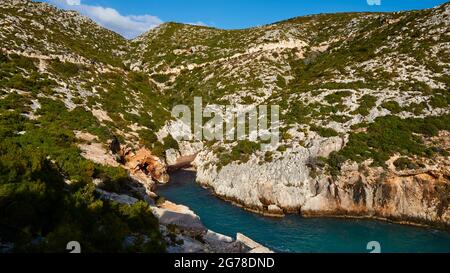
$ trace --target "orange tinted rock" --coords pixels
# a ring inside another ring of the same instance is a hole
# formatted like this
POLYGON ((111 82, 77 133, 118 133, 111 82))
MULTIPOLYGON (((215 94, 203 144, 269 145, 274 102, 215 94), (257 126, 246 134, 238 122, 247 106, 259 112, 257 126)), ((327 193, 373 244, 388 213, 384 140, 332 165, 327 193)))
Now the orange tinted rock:
POLYGON ((126 165, 132 172, 137 173, 141 172, 152 177, 152 178, 160 183, 167 183, 169 178, 167 174, 165 164, 155 156, 148 149, 142 148, 134 154, 130 152, 126 153, 125 156, 126 165))

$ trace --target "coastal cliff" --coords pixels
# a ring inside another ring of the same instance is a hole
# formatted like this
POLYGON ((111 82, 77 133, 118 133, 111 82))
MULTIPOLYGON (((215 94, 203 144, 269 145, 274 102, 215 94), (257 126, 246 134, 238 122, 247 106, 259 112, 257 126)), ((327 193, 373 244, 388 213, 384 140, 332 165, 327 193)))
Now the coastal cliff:
MULTIPOLYGON (((214 162, 213 152, 201 152, 194 163, 197 168, 197 180, 201 185, 211 188, 216 195, 252 211, 273 216, 281 216, 286 213, 296 213, 304 216, 359 217, 376 218, 411 224, 426 225, 445 228, 450 228, 450 211, 449 204, 450 182, 449 178, 450 162, 448 156, 438 156, 432 159, 422 160, 422 166, 415 169, 399 170, 394 164, 400 157, 395 155, 389 159, 386 167, 373 167, 370 160, 360 163, 349 161, 342 163, 339 174, 332 176, 321 164, 312 162, 316 158, 330 153, 343 147, 343 143, 338 137, 331 141, 317 142, 308 149, 301 148, 285 152, 281 158, 272 162, 262 162, 255 157, 246 163, 226 165, 220 169, 209 162, 214 162)), ((440 136, 434 139, 448 148, 448 132, 441 132, 440 136)))
POLYGON ((74 11, 65 11, 48 4, 29 0, 1 0, 0 11, 0 206, 0 244, 13 244, 17 251, 65 252, 67 242, 76 239, 84 242, 86 252, 161 252, 167 249, 152 208, 163 201, 155 193, 155 184, 168 182, 166 163, 175 168, 185 167, 193 157, 199 183, 212 189, 216 195, 251 210, 274 216, 290 213, 313 216, 371 217, 447 228, 449 224, 450 87, 450 3, 423 10, 388 13, 355 13, 321 14, 295 18, 251 29, 229 30, 175 23, 164 23, 134 39, 128 40, 74 11), (245 110, 262 106, 279 106, 279 141, 267 147, 259 137, 261 132, 249 131, 246 138, 176 141, 190 126, 181 126, 170 111, 177 105, 190 110, 199 96, 207 109, 230 108, 235 115, 244 114, 245 110), (131 234, 150 240, 135 240, 132 246, 122 244, 131 234), (139 225, 130 220, 131 215, 140 215, 139 225))

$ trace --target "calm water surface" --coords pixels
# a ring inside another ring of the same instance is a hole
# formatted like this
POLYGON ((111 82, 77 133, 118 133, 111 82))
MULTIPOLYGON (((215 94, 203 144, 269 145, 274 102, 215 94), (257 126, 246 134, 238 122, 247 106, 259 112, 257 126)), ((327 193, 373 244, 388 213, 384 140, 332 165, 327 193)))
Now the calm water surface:
POLYGON ((379 241, 383 252, 450 252, 450 233, 431 229, 422 228, 393 224, 380 221, 319 218, 307 219, 294 215, 290 215, 284 218, 271 218, 248 212, 219 199, 209 191, 195 184, 195 172, 179 171, 172 174, 170 184, 159 187, 158 193, 171 201, 188 206, 199 215, 206 227, 217 232, 233 237, 239 232, 278 252, 369 252, 366 248, 368 241, 379 241))

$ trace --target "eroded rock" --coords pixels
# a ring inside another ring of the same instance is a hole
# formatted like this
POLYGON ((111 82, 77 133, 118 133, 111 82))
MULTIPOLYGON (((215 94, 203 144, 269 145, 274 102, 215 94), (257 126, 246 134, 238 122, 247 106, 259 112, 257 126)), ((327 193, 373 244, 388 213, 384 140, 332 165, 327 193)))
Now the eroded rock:
POLYGON ((143 148, 135 153, 131 153, 126 155, 125 159, 126 163, 125 164, 133 173, 137 173, 141 172, 152 177, 156 181, 160 183, 166 183, 170 180, 166 170, 165 164, 158 158, 151 153, 148 149, 143 148))

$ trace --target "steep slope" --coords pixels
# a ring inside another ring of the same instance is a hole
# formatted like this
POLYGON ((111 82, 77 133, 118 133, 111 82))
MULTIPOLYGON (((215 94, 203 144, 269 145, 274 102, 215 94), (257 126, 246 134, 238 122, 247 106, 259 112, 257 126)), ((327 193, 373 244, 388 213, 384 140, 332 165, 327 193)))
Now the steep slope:
POLYGON ((196 215, 186 208, 162 201, 152 192, 156 183, 167 182, 166 165, 154 155, 162 156, 166 149, 179 147, 170 136, 158 138, 156 134, 171 118, 164 104, 165 98, 147 75, 139 71, 130 71, 124 62, 129 43, 118 35, 100 27, 87 18, 72 12, 61 11, 47 4, 14 0, 2 2, 0 20, 0 36, 4 45, 0 52, 0 194, 0 252, 66 252, 67 242, 79 241, 83 252, 153 252, 178 251, 194 246, 199 251, 254 251, 243 243, 206 230, 196 215), (173 221, 181 226, 170 230, 173 221))
POLYGON ((293 212, 308 215, 334 215, 376 217, 448 227, 450 222, 449 139, 450 3, 429 10, 394 13, 348 13, 305 16, 257 28, 231 31, 172 23, 164 24, 131 41, 98 26, 90 20, 73 12, 61 11, 47 4, 21 0, 3 0, 0 11, 0 177, 1 235, 0 242, 15 242, 18 250, 41 249, 51 251, 64 249, 67 241, 79 239, 93 251, 158 251, 163 251, 164 245, 148 203, 160 200, 151 192, 164 171, 155 155, 174 163, 179 155, 187 156, 199 153, 195 161, 198 182, 210 187, 220 196, 261 213, 278 214, 293 212), (169 116, 173 105, 184 104, 192 107, 193 96, 201 96, 205 104, 276 104, 281 106, 281 142, 264 150, 260 148, 261 141, 175 141, 174 137, 180 133, 180 122, 169 116), (122 242, 131 235, 137 245, 125 247, 122 242), (112 230, 102 230, 103 226, 118 227, 112 230))
MULTIPOLYGON (((259 150, 258 144, 244 141, 207 143, 207 147, 197 156, 198 182, 213 188, 218 195, 254 210, 266 213, 299 212, 305 214, 336 214, 366 216, 448 225, 448 149, 446 145, 449 111, 449 21, 450 3, 435 8, 421 11, 376 14, 359 13, 307 16, 253 29, 228 31, 169 23, 153 30, 131 42, 135 58, 139 59, 131 68, 149 73, 173 104, 182 103, 192 105, 193 96, 201 96, 206 103, 259 105, 264 104, 278 104, 282 110, 282 142, 268 150, 259 150), (407 176, 399 170, 417 169, 407 176), (353 179, 346 177, 357 168, 353 179), (421 182, 414 186, 410 179, 421 182), (373 178, 366 173, 376 173, 373 178), (431 176, 421 175, 432 172, 431 176)), ((172 125, 165 129, 176 136, 179 126, 172 125)), ((190 146, 183 142, 182 147, 190 146)))
POLYGON ((2 29, 0 39, 3 49, 24 54, 31 54, 31 56, 37 56, 41 55, 54 58, 59 57, 62 61, 69 60, 74 63, 95 62, 99 62, 121 67, 121 58, 127 51, 127 42, 124 38, 117 34, 101 27, 86 17, 80 15, 76 12, 71 12, 63 11, 44 3, 39 3, 23 0, 3 0, 0 9, 0 25, 2 29))
POLYGON ((0 33, 2 48, 0 55, 0 200, 1 212, 0 237, 1 251, 38 251, 65 252, 68 241, 77 241, 81 243, 83 252, 165 252, 165 242, 159 231, 159 224, 148 205, 147 187, 153 185, 152 179, 144 177, 141 185, 116 161, 112 152, 108 152, 110 145, 114 153, 119 139, 123 147, 139 148, 140 142, 152 144, 156 137, 151 129, 157 122, 164 123, 164 110, 159 108, 156 88, 143 73, 128 72, 122 62, 123 50, 127 50, 127 41, 118 35, 100 27, 88 19, 73 12, 64 12, 46 4, 27 1, 2 1, 0 8, 0 33), (137 197, 141 200, 122 196, 123 193, 137 197), (103 190, 114 191, 119 194, 108 194, 103 190), (152 117, 152 110, 158 114, 152 117))

